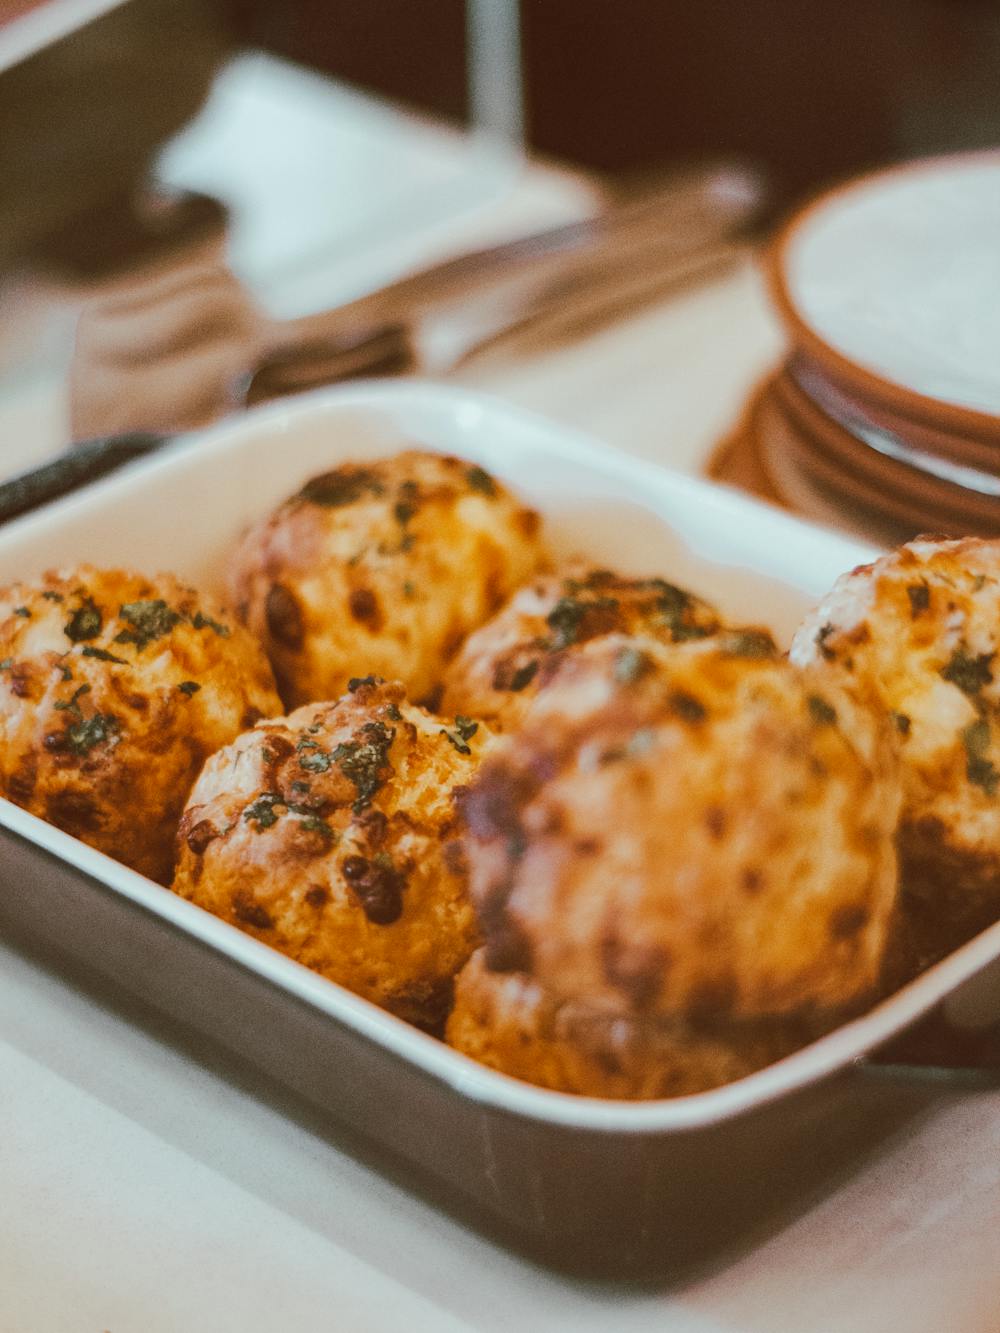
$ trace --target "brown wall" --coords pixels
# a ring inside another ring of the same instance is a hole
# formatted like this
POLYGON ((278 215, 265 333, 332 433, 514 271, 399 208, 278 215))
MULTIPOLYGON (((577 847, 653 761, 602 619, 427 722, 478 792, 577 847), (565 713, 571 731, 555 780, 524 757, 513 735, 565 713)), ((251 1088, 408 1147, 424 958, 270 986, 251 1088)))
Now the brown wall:
MULTIPOLYGON (((990 0, 521 0, 529 127, 536 148, 607 170, 643 166, 708 151, 737 150, 762 158, 795 191, 870 162, 923 152, 1000 142, 1000 2, 990 0)), ((464 115, 464 0, 287 0, 260 11, 270 44, 321 69, 447 115, 464 115)))

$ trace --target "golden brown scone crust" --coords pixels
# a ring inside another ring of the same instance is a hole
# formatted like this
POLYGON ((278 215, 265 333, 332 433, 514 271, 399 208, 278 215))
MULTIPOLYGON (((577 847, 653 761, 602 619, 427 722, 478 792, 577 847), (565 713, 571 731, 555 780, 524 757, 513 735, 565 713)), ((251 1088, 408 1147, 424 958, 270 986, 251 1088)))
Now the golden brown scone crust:
POLYGON ((450 1000, 453 978, 475 947, 477 936, 460 846, 449 847, 456 827, 455 793, 471 780, 488 739, 485 729, 451 725, 406 702, 402 686, 367 680, 333 703, 307 705, 287 717, 261 724, 209 760, 192 793, 180 827, 174 891, 315 970, 414 1023, 430 1027, 441 1023, 450 1000))
POLYGON ((705 637, 719 630, 722 621, 713 607, 660 578, 628 578, 605 569, 580 565, 552 575, 540 575, 516 593, 506 607, 467 639, 445 676, 444 711, 486 718, 495 729, 509 730, 520 722, 531 700, 557 668, 562 654, 592 639, 612 633, 643 634, 670 643, 705 637))
POLYGON ((259 644, 217 602, 163 574, 150 579, 131 572, 78 567, 0 590, 0 791, 11 800, 162 884, 170 882, 176 826, 192 784, 207 757, 260 718, 281 711, 271 671, 259 644))
POLYGON ((350 678, 371 673, 403 681, 411 698, 424 702, 439 685, 444 667, 466 636, 489 616, 536 570, 542 558, 538 518, 480 467, 455 458, 413 451, 367 464, 349 464, 317 477, 245 534, 233 559, 231 593, 252 631, 264 642, 288 707, 340 696, 350 678))
POLYGON ((765 650, 764 639, 733 630, 710 640, 672 646, 611 636, 567 656, 551 689, 539 693, 520 731, 501 739, 464 802, 473 889, 491 968, 526 971, 554 993, 635 1014, 686 1015, 697 1021, 739 1021, 770 1015, 840 1010, 862 1002, 876 983, 896 892, 894 833, 900 797, 896 757, 883 722, 834 688, 819 689, 809 678, 765 650))
POLYGON ((747 1024, 715 1032, 700 1031, 681 1021, 637 1019, 575 1001, 558 1000, 523 973, 494 973, 487 969, 483 950, 478 950, 457 978, 454 1007, 447 1024, 446 1039, 455 1049, 501 1072, 548 1089, 602 1098, 649 1099, 672 1097, 704 1091, 739 1079, 789 1054, 815 1035, 793 1022, 747 1024))
POLYGON ((1000 622, 1000 542, 972 539, 921 539, 843 577, 796 634, 790 655, 832 680, 852 682, 894 721, 902 762, 904 801, 900 831, 902 898, 915 969, 929 964, 1000 916, 1000 622))

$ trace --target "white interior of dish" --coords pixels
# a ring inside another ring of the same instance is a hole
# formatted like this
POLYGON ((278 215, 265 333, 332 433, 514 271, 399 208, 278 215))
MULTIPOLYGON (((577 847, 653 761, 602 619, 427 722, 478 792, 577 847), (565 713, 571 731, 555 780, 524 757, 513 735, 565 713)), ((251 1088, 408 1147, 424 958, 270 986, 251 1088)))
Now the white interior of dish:
POLYGON ((807 214, 791 235, 785 254, 785 276, 791 298, 806 323, 840 354, 897 385, 944 402, 1000 416, 1000 154, 995 152, 940 159, 875 176, 838 192, 807 214))
MULTIPOLYGON (((208 587, 216 584, 232 541, 243 525, 321 469, 415 444, 480 461, 543 512, 554 546, 632 571, 661 574, 716 601, 730 618, 770 625, 785 642, 801 617, 843 570, 874 555, 872 548, 803 522, 739 493, 628 458, 562 428, 489 399, 422 383, 387 383, 326 390, 251 413, 180 441, 160 456, 0 530, 0 581, 82 561, 173 571, 208 587)), ((474 1100, 554 1123, 630 1132, 681 1129, 724 1119, 843 1067, 898 1031, 1000 955, 1000 926, 992 928, 874 1011, 771 1067, 725 1088, 675 1100, 647 1103, 606 1102, 543 1091, 496 1073, 454 1051, 2 799, 0 823, 319 1009, 424 1068, 474 1100)))

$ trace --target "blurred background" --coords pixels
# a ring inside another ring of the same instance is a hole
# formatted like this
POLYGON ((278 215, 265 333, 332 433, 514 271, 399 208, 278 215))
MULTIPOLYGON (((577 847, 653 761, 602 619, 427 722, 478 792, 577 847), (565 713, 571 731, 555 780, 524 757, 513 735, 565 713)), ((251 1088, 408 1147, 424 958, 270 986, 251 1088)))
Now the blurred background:
POLYGON ((312 71, 459 126, 484 125, 542 155, 599 173, 646 170, 706 154, 741 153, 768 167, 781 205, 840 174, 903 157, 992 144, 1000 140, 1000 6, 990 0, 703 0, 696 5, 654 0, 366 0, 365 4, 295 0, 3 0, 0 18, 8 27, 47 26, 47 36, 0 61, 0 154, 5 182, 0 258, 44 254, 86 266, 85 240, 96 264, 108 233, 72 238, 58 232, 65 220, 115 214, 158 148, 196 114, 219 67, 240 48, 264 50, 312 71))
POLYGON ((0 405, 8 473, 77 439, 146 425, 166 430, 195 424, 231 407, 230 386, 266 342, 272 324, 337 306, 448 255, 590 216, 602 208, 608 181, 658 176, 663 170, 724 155, 763 169, 772 219, 820 185, 874 164, 1000 142, 1000 6, 993 0, 569 0, 43 0, 0 0, 0 405), (189 370, 196 350, 207 370, 189 370))
MULTIPOLYGON (((1000 139, 1000 8, 994 0, 704 0, 522 0, 518 8, 522 38, 525 130, 532 149, 607 172, 656 166, 671 158, 733 151, 764 161, 789 195, 855 169, 898 157, 994 144, 1000 139)), ((288 0, 281 6, 244 7, 239 23, 265 44, 324 71, 458 120, 470 115, 465 77, 467 12, 464 0, 370 0, 360 5, 336 5, 324 0, 288 0)))

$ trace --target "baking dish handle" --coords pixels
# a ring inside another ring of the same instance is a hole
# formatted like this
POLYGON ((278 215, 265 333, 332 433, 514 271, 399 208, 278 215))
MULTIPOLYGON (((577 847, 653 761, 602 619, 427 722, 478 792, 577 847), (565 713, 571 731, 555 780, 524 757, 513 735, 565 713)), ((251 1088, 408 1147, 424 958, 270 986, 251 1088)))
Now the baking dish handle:
POLYGON ((967 981, 916 1024, 868 1056, 858 1065, 864 1074, 874 1078, 939 1084, 959 1088, 982 1088, 1000 1086, 1000 963, 992 963, 967 981))

